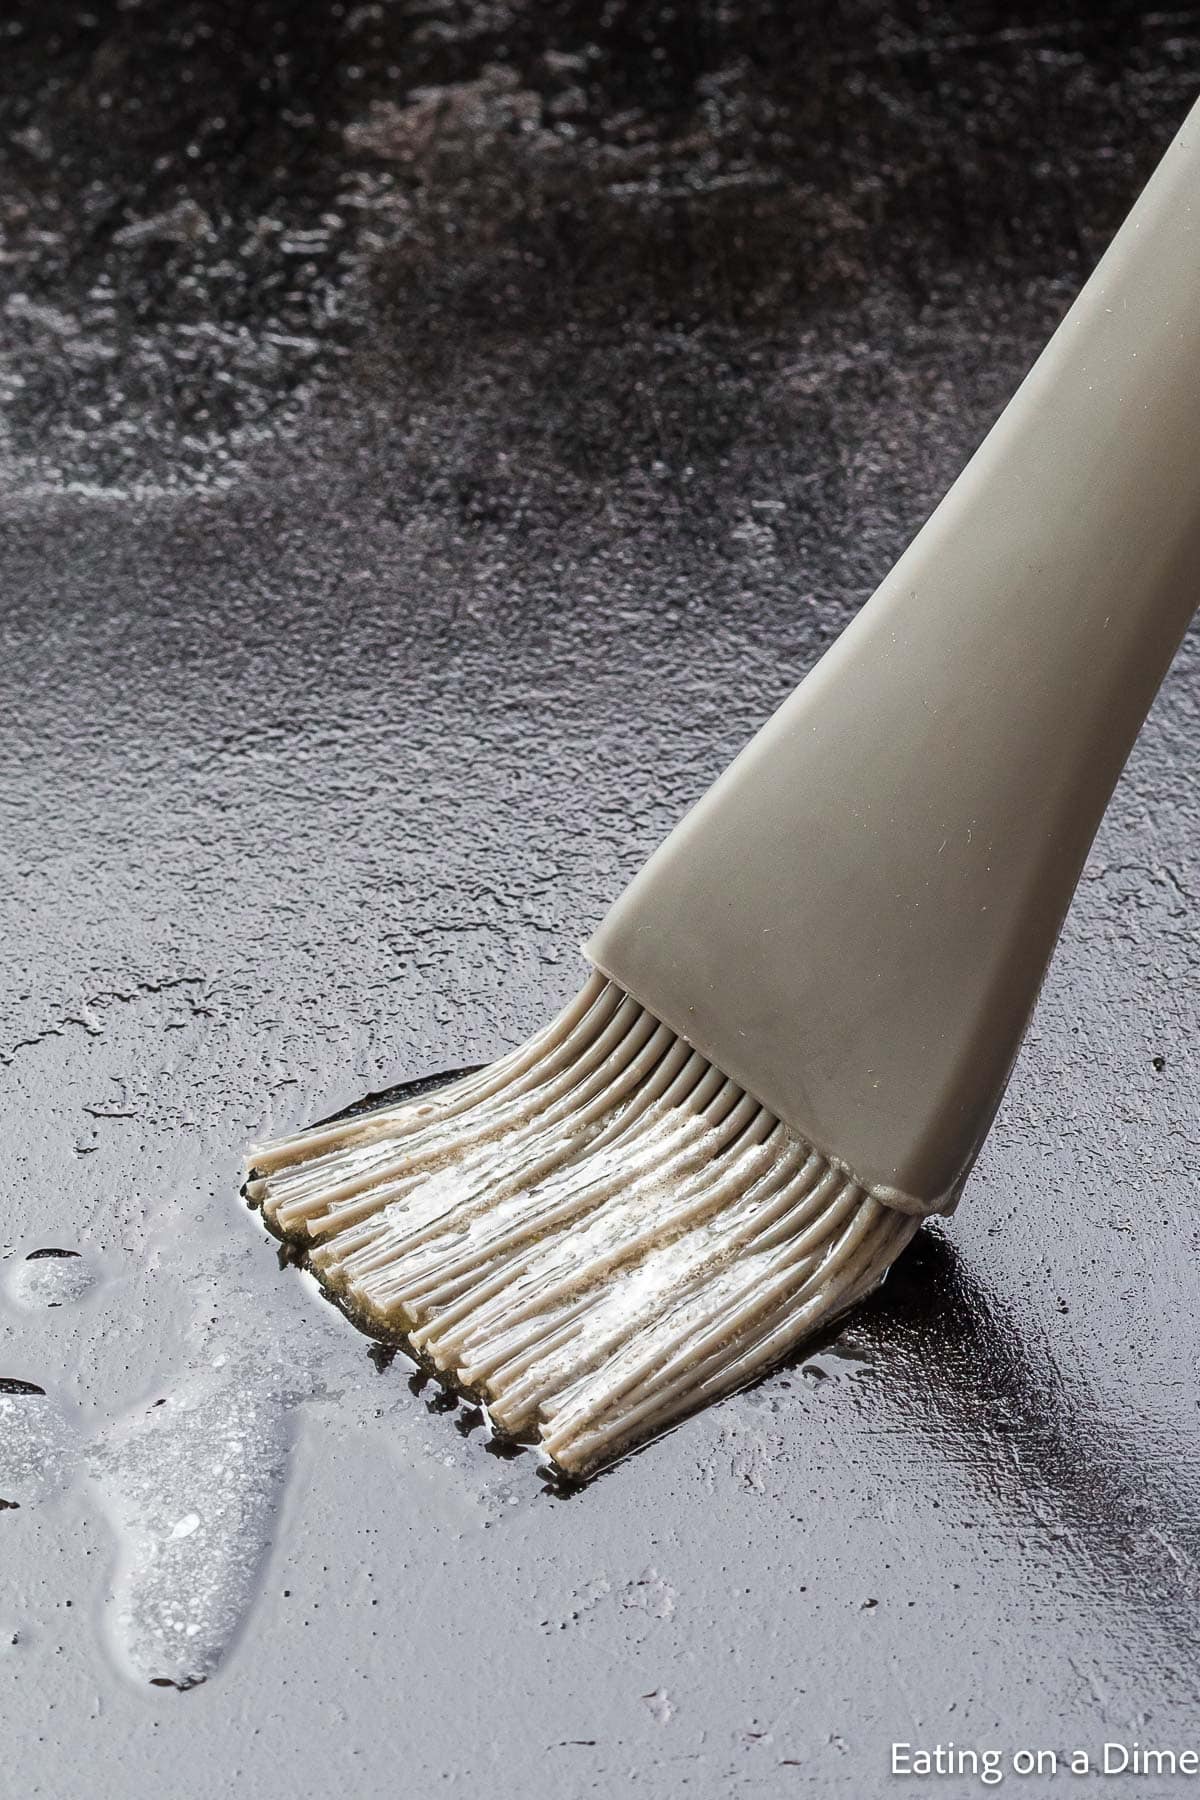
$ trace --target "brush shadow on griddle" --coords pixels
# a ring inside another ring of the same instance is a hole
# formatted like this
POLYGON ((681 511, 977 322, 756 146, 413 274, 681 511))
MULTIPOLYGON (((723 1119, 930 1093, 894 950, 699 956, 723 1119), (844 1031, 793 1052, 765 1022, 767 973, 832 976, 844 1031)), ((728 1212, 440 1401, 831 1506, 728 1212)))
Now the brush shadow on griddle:
POLYGON ((1016 1308, 989 1291, 937 1227, 925 1229, 897 1264, 886 1286, 858 1315, 886 1377, 873 1384, 869 1406, 882 1412, 881 1425, 900 1419, 905 1430, 944 1452, 943 1466, 974 1485, 997 1518, 1029 1516, 1028 1556, 1076 1572, 1079 1587, 1110 1607, 1115 1602, 1157 1637, 1200 1639, 1200 1536, 1188 1484, 1178 1479, 1179 1460, 1188 1450, 1165 1423, 1133 1410, 1118 1415, 1102 1404, 1082 1373, 1065 1374, 1027 1324, 1017 1324, 1016 1308))

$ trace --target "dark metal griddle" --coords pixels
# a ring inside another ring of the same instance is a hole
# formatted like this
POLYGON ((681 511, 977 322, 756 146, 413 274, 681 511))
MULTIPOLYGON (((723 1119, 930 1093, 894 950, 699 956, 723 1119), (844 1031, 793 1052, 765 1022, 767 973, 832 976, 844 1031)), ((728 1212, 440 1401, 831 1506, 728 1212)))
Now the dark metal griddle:
POLYGON ((496 1459, 469 1413, 410 1390, 269 1248, 236 1199, 243 1142, 345 1105, 365 1089, 488 1057, 539 1023, 579 979, 574 945, 638 862, 854 612, 959 467, 1058 318, 1195 94, 1200 10, 1016 5, 315 4, 45 4, 0 19, 0 1124, 6 1269, 38 1247, 80 1248, 104 1275, 87 1300, 38 1315, 0 1308, 0 1376, 44 1387, 83 1440, 171 1394, 219 1356, 257 1393, 282 1345, 307 1358, 287 1485, 253 1607, 222 1669, 185 1695, 119 1673, 108 1654, 113 1538, 81 1472, 44 1505, 0 1512, 0 1785, 27 1796, 327 1792, 869 1795, 916 1790, 887 1775, 891 1741, 1097 1750, 1107 1739, 1185 1747, 1196 1728, 1200 1533, 1196 1099, 1200 833, 1196 640, 1185 646, 1102 829, 1010 1095, 959 1217, 933 1229, 839 1339, 566 1499, 544 1494, 531 1458, 496 1459))

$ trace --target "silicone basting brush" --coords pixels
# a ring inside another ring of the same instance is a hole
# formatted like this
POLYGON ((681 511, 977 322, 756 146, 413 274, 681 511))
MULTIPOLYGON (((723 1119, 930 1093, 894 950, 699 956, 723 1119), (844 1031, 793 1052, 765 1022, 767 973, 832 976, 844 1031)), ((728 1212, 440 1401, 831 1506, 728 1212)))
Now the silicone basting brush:
POLYGON ((994 1116, 1077 880, 1113 787, 1200 596, 1200 107, 1196 108, 1043 355, 940 506, 841 638, 637 875, 584 949, 592 971, 578 997, 546 1030, 493 1066, 419 1099, 299 1133, 253 1152, 247 1191, 276 1232, 303 1245, 317 1275, 371 1331, 404 1338, 452 1381, 484 1399, 498 1428, 540 1438, 556 1465, 578 1476, 757 1375, 877 1286, 927 1215, 952 1211, 994 1116))

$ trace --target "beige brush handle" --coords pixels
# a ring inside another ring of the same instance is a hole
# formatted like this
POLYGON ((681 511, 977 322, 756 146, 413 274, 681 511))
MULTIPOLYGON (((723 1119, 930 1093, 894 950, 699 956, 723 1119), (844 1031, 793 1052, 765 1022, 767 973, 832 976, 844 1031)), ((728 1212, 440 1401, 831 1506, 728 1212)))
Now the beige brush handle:
POLYGON ((958 481, 859 616, 631 884, 587 947, 591 959, 805 1136, 898 1206, 924 1212, 953 1203, 993 1117, 1089 846, 1135 737, 1200 596, 1200 107, 1194 110, 1065 321, 958 481))

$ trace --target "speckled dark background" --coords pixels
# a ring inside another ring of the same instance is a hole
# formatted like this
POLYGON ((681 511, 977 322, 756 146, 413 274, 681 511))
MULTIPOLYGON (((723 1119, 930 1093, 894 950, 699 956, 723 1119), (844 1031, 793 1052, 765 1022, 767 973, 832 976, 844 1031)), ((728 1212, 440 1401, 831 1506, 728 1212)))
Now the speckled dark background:
POLYGON ((1200 9, 982 4, 310 3, 277 0, 9 5, 0 21, 0 1242, 7 1265, 46 1244, 81 1248, 105 1276, 87 1302, 35 1318, 0 1306, 0 1375, 43 1385, 84 1438, 174 1392, 214 1333, 248 1391, 263 1380, 260 1337, 310 1357, 286 1495, 253 1607, 223 1668, 183 1695, 118 1671, 105 1648, 114 1545, 85 1472, 45 1505, 0 1512, 0 1787, 19 1795, 414 1793, 886 1795, 891 1740, 1096 1750, 1107 1738, 1185 1748, 1200 1718, 1196 1016, 1200 935, 1197 644, 1186 644, 1102 829, 1012 1089, 963 1209, 924 1238, 835 1346, 691 1423, 568 1501, 544 1495, 529 1457, 498 1463, 467 1419, 438 1415, 274 1258, 236 1198, 242 1144, 403 1077, 487 1057, 537 1024, 576 984, 576 943, 641 859, 865 598, 961 464, 1063 310, 1200 86, 1200 9))

